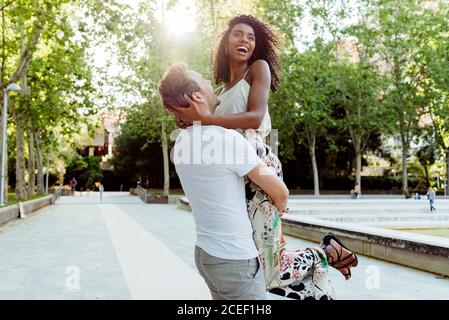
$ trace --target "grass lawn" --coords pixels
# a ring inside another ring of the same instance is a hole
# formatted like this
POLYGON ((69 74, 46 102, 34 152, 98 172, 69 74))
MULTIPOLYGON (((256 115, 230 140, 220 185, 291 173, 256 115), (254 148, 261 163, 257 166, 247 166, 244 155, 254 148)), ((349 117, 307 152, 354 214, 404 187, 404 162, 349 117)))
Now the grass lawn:
MULTIPOLYGON (((8 198, 7 202, 8 204, 6 205, 11 205, 16 204, 20 201, 16 199, 15 198, 15 193, 8 193, 8 198)), ((24 200, 21 200, 22 202, 25 201, 36 199, 46 196, 46 195, 39 194, 35 194, 35 195, 24 200)))
POLYGON ((403 230, 405 231, 422 234, 427 235, 435 236, 440 237, 449 238, 449 228, 442 228, 440 229, 419 229, 407 230, 403 230))
MULTIPOLYGON (((149 190, 148 188, 148 194, 151 195, 163 195, 163 189, 150 188, 149 190)), ((169 192, 170 195, 184 195, 184 193, 182 189, 170 189, 169 192)))

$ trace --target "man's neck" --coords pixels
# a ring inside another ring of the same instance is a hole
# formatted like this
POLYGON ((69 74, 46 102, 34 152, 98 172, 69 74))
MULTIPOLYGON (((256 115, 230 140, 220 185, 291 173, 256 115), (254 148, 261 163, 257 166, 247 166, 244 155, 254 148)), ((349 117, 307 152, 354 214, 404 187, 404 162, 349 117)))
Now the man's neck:
POLYGON ((201 125, 195 124, 196 125, 191 124, 191 125, 184 127, 186 128, 177 127, 182 130, 182 129, 186 129, 190 130, 194 128, 195 126, 198 127, 205 127, 214 126, 216 125, 203 124, 199 124, 201 125))

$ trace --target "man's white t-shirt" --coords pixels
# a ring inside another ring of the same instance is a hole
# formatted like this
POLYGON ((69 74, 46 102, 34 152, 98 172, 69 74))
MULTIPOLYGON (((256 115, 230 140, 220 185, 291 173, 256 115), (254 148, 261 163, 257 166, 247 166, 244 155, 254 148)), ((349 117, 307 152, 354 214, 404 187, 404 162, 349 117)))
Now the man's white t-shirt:
POLYGON ((192 126, 181 131, 177 139, 171 155, 173 161, 184 191, 190 203, 196 226, 196 245, 211 255, 225 259, 240 260, 253 258, 258 256, 258 251, 254 243, 252 226, 248 216, 245 197, 244 176, 262 162, 251 145, 242 135, 235 131, 216 126, 192 126))

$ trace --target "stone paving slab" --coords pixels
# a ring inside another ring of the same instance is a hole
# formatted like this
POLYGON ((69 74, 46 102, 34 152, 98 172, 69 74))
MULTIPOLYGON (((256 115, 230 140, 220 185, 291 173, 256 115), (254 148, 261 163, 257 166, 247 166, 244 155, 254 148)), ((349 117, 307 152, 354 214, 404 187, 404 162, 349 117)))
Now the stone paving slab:
MULTIPOLYGON (((449 279, 440 277, 433 274, 371 258, 358 255, 359 260, 359 264, 352 272, 352 278, 346 281, 336 269, 330 268, 330 274, 331 280, 336 290, 336 298, 342 300, 445 300, 449 299, 449 279)), ((286 236, 287 246, 292 248, 313 246, 317 244, 288 236, 286 236)))
MULTIPOLYGON (((331 280, 335 286, 338 299, 420 299, 449 299, 449 279, 441 278, 433 274, 362 256, 359 256, 359 265, 354 271, 353 278, 347 282, 336 269, 331 269, 330 274, 331 280), (379 274, 378 281, 375 276, 379 274)), ((131 214, 137 220, 158 236, 158 238, 169 246, 187 262, 194 266, 192 249, 188 250, 190 242, 186 241, 180 248, 175 247, 177 235, 184 229, 183 237, 189 237, 194 242, 194 225, 190 212, 158 204, 157 210, 152 211, 150 215, 137 211, 131 214), (180 222, 173 231, 166 235, 165 219, 174 225, 176 220, 180 222), (191 226, 190 230, 186 228, 187 224, 191 226)), ((286 236, 288 248, 302 248, 317 245, 310 242, 288 236, 286 236)))
MULTIPOLYGON (((43 209, 23 220, 17 220, 0 227, 0 299, 149 299, 168 298, 156 289, 167 283, 167 288, 172 288, 172 299, 184 299, 187 291, 180 289, 188 274, 192 281, 188 286, 194 286, 194 298, 209 299, 209 292, 196 271, 193 254, 195 235, 192 213, 178 209, 173 205, 144 204, 137 198, 125 193, 104 193, 103 203, 99 203, 99 193, 90 192, 89 196, 61 197, 57 204, 43 209), (141 271, 137 279, 141 280, 143 289, 147 286, 153 286, 154 290, 144 290, 137 294, 136 281, 130 279, 129 272, 135 272, 134 266, 142 264, 149 270, 141 271), (109 219, 114 215, 118 215, 113 222, 115 231, 111 231, 109 219), (160 252, 164 257, 163 265, 154 252, 160 252), (164 272, 160 270, 170 262, 174 263, 164 272), (116 232, 122 226, 123 232, 116 232)), ((432 274, 360 256, 360 261, 351 280, 345 281, 338 271, 331 269, 330 275, 339 299, 449 299, 449 280, 440 278, 432 274)), ((301 240, 287 236, 288 246, 292 248, 314 245, 301 240)))
POLYGON ((96 211, 94 207, 89 210, 84 206, 62 205, 56 205, 42 209, 22 220, 16 220, 0 228, 0 265, 3 269, 0 273, 0 299, 129 299, 130 295, 112 244, 100 212, 96 211), (79 278, 79 285, 76 285, 76 278, 79 278))
POLYGON ((115 204, 104 204, 99 206, 106 224, 124 275, 133 299, 181 299, 186 300, 207 299, 209 295, 200 275, 192 268, 185 263, 156 237, 115 204))

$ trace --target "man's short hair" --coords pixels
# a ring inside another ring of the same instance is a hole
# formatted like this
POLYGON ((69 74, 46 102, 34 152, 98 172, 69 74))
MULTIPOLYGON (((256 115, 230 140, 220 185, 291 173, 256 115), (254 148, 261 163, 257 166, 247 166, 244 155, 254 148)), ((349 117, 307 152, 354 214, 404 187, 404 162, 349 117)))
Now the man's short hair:
POLYGON ((189 103, 185 99, 183 95, 187 94, 190 98, 194 92, 200 91, 200 89, 197 82, 191 78, 188 68, 186 63, 181 62, 172 65, 167 71, 164 75, 159 84, 159 93, 161 97, 162 103, 166 108, 169 106, 184 107, 188 107, 189 103))

